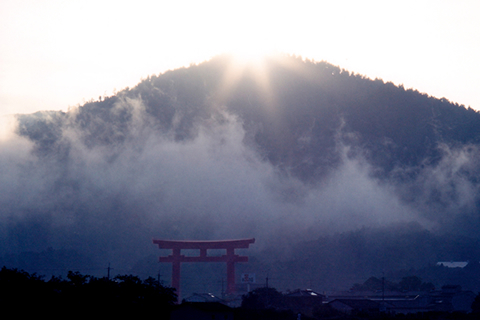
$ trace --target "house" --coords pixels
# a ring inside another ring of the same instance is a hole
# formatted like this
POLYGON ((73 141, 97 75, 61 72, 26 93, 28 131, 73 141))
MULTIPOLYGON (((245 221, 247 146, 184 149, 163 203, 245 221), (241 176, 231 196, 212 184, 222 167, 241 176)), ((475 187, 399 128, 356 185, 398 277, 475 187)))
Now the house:
POLYGON ((433 310, 433 306, 431 302, 431 298, 427 295, 417 295, 412 297, 408 296, 404 297, 395 297, 391 298, 389 297, 385 300, 388 305, 386 312, 396 314, 403 314, 423 312, 428 312, 433 310))
POLYGON ((337 296, 330 301, 329 305, 333 308, 344 313, 349 314, 353 312, 362 312, 371 313, 384 312, 396 314, 403 314, 434 311, 447 312, 452 312, 456 311, 463 312, 471 312, 471 306, 476 296, 472 291, 463 291, 460 285, 445 285, 439 290, 421 293, 410 292, 405 294, 392 294, 380 295, 373 293, 368 295, 358 296, 337 296))
POLYGON ((184 299, 185 302, 218 302, 224 304, 226 304, 225 301, 211 293, 193 293, 192 295, 184 299))
POLYGON ((295 313, 301 313, 309 316, 313 316, 313 311, 316 307, 320 307, 323 302, 323 296, 320 294, 310 289, 298 289, 285 294, 284 297, 285 303, 285 307, 291 310, 295 313))
POLYGON ((218 302, 185 302, 175 308, 171 313, 170 319, 173 320, 234 320, 234 314, 233 309, 225 305, 218 302))
POLYGON ((463 291, 461 286, 457 285, 445 285, 441 287, 441 291, 436 291, 431 294, 431 302, 434 307, 435 311, 445 311, 450 312, 454 311, 471 312, 471 306, 476 296, 472 291, 463 291))
POLYGON ((336 299, 330 302, 329 301, 329 306, 336 310, 346 314, 350 314, 360 312, 364 313, 373 314, 379 313, 382 306, 382 302, 375 301, 368 299, 336 299))

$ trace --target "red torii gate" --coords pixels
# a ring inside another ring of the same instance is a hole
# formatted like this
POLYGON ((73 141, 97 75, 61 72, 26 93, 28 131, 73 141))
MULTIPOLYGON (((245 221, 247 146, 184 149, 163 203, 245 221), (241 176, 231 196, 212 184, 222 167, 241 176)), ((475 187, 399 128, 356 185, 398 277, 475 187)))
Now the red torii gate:
POLYGON ((207 240, 202 241, 192 240, 160 240, 154 239, 152 243, 157 244, 160 249, 172 249, 172 254, 165 257, 159 257, 159 262, 172 262, 172 285, 177 291, 177 293, 180 297, 180 271, 182 262, 226 262, 227 266, 227 293, 231 293, 235 292, 235 262, 248 262, 248 257, 236 255, 234 250, 238 248, 248 248, 250 244, 255 242, 254 238, 248 239, 226 240, 211 241, 207 240), (185 256, 181 254, 181 249, 200 249, 200 256, 185 256), (218 256, 207 256, 207 249, 226 249, 226 255, 218 256))

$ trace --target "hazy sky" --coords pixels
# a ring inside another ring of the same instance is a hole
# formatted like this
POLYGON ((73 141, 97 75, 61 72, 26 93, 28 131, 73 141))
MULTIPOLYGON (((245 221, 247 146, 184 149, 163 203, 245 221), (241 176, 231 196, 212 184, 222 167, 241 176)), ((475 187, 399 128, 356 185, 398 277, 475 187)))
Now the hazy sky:
POLYGON ((137 84, 143 77, 206 60, 225 51, 249 55, 273 51, 292 53, 316 60, 324 60, 354 72, 400 84, 480 110, 480 95, 478 91, 480 80, 480 0, 431 1, 257 1, 120 1, 0 0, 0 115, 14 113, 27 113, 39 110, 65 110, 80 103, 137 84))

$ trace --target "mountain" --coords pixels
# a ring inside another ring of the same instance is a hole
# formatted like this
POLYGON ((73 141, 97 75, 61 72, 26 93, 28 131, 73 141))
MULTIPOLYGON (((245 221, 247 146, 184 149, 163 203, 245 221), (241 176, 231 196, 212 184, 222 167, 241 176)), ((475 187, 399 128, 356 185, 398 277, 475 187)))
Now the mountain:
POLYGON ((337 154, 339 140, 364 152, 367 160, 380 170, 376 175, 390 178, 397 168, 416 168, 423 165, 437 165, 444 154, 443 145, 450 147, 480 143, 480 114, 472 109, 452 103, 445 98, 439 99, 377 79, 372 80, 324 62, 314 62, 294 57, 283 57, 267 60, 260 76, 246 66, 230 79, 228 74, 233 62, 231 57, 221 56, 208 62, 150 77, 131 89, 127 88, 116 95, 99 101, 92 101, 72 112, 52 112, 19 116, 21 126, 18 133, 35 141, 40 151, 61 143, 61 130, 65 128, 80 128, 83 143, 89 147, 123 143, 132 133, 135 107, 131 105, 133 100, 139 103, 151 126, 161 134, 171 136, 177 141, 195 138, 197 127, 223 112, 236 116, 241 122, 249 143, 271 163, 299 177, 302 181, 315 182, 330 166, 335 167, 340 160, 337 154), (263 89, 258 76, 268 78, 268 87, 263 89))
MULTIPOLYGON (((141 268, 138 263, 158 254, 150 238, 215 239, 238 237, 257 237, 255 248, 249 249, 254 261, 251 265, 268 271, 275 260, 278 270, 317 270, 342 285, 358 282, 385 269, 419 268, 436 263, 437 259, 480 259, 476 246, 478 242, 480 169, 479 161, 480 113, 460 105, 378 79, 372 80, 324 62, 315 62, 292 56, 272 56, 259 63, 241 63, 231 56, 223 55, 206 62, 148 77, 135 86, 63 112, 48 111, 17 116, 16 134, 1 144, 2 230, 0 234, 4 256, 30 251, 41 252, 50 247, 63 252, 74 250, 104 267, 110 260, 123 268, 141 268), (401 251, 401 243, 409 243, 399 262, 388 255, 376 256, 375 252, 401 251), (341 239, 359 238, 363 241, 345 240, 352 245, 334 245, 341 239), (347 265, 353 254, 358 265, 347 265), (321 252, 328 262, 315 254, 321 252), (326 249, 321 243, 331 243, 326 249)), ((316 277, 318 286, 336 286, 312 271, 308 277, 316 277)))

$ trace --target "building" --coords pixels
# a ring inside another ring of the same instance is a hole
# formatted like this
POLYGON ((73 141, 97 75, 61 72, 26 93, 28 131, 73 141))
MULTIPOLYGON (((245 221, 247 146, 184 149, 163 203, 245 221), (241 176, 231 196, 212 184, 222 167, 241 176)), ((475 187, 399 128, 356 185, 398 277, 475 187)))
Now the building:
POLYGON ((321 306, 323 302, 323 295, 320 294, 310 289, 298 289, 293 291, 289 292, 284 295, 285 303, 285 307, 291 310, 295 313, 300 313, 304 314, 308 316, 312 316, 314 309, 321 306))
POLYGON ((422 292, 398 294, 390 294, 380 295, 377 293, 368 294, 364 292, 360 295, 356 296, 352 295, 348 296, 335 296, 333 295, 329 297, 329 305, 336 310, 348 314, 355 312, 364 312, 371 313, 384 312, 396 314, 403 314, 434 311, 445 312, 471 312, 471 306, 476 296, 472 291, 463 291, 460 285, 446 285, 441 288, 443 289, 430 292, 422 292))
POLYGON ((226 304, 225 301, 211 293, 193 293, 192 295, 184 299, 185 302, 218 302, 224 304, 226 304))
POLYGON ((360 313, 376 314, 380 313, 380 310, 382 306, 380 302, 367 299, 336 299, 328 303, 331 307, 336 310, 345 314, 351 315, 352 314, 362 312, 360 313))
POLYGON ((185 302, 175 308, 171 313, 170 320, 187 320, 191 319, 200 320, 234 320, 234 314, 233 309, 225 305, 218 302, 185 302))

